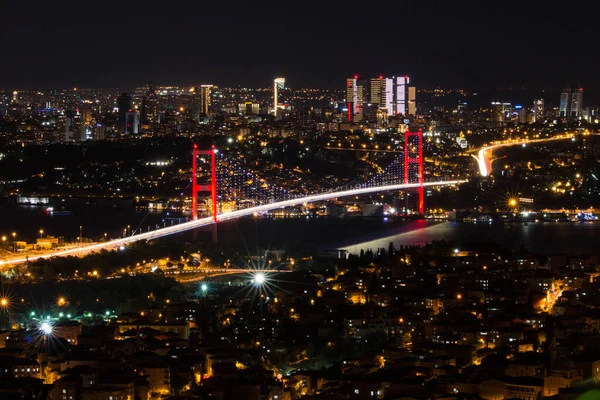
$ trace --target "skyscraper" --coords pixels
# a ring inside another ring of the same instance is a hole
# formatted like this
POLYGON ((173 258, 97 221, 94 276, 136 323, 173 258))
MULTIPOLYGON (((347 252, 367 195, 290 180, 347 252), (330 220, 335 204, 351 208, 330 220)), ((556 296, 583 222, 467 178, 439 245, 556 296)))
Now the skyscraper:
POLYGON ((156 122, 158 110, 158 101, 156 93, 153 86, 152 82, 148 82, 146 86, 146 92, 142 100, 141 116, 141 120, 142 124, 149 124, 152 122, 156 122))
POLYGON ((279 92, 285 88, 285 78, 281 77, 279 77, 274 79, 273 94, 273 109, 275 114, 277 114, 277 110, 284 107, 282 107, 279 102, 279 92))
POLYGON ((127 114, 132 108, 132 100, 130 96, 126 93, 122 93, 117 99, 118 117, 118 122, 120 127, 120 131, 125 131, 125 127, 127 122, 127 114))
POLYGON ((405 116, 408 115, 408 89, 409 79, 408 75, 403 77, 394 77, 394 115, 401 115, 405 116))
POLYGON ((213 86, 209 84, 205 84, 200 86, 200 113, 203 115, 208 115, 210 110, 211 100, 211 94, 213 86))
POLYGON ((362 121, 364 114, 364 107, 367 97, 366 80, 356 75, 352 78, 347 78, 346 100, 348 109, 347 116, 348 122, 358 122, 362 121))
POLYGON ((570 116, 578 118, 582 116, 583 93, 583 88, 579 88, 579 89, 574 90, 571 95, 570 116))
POLYGON ((533 101, 533 118, 534 122, 538 123, 542 123, 546 120, 545 119, 544 99, 538 99, 533 101))
POLYGON ((563 90, 561 94, 559 108, 559 117, 573 117, 577 118, 582 115, 583 95, 583 87, 575 90, 568 88, 563 90))

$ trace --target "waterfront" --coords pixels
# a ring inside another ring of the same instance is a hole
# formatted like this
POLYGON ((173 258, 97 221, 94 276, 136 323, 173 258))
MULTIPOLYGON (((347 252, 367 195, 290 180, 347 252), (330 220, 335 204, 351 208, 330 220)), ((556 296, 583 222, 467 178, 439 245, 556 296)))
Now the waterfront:
POLYGON ((368 249, 387 248, 391 242, 397 247, 401 245, 423 245, 434 240, 448 240, 458 247, 476 243, 494 243, 517 251, 522 245, 531 252, 539 254, 555 254, 559 253, 600 255, 600 249, 597 245, 597 238, 600 233, 600 224, 594 223, 554 222, 522 223, 478 223, 456 222, 444 222, 432 225, 425 223, 420 227, 404 232, 374 237, 368 239, 338 246, 351 254, 358 254, 361 249, 368 249))
MULTIPOLYGON (((390 221, 378 219, 298 218, 283 219, 261 218, 244 218, 239 220, 220 223, 218 231, 219 244, 252 254, 265 249, 283 249, 293 252, 309 253, 318 250, 325 251, 340 249, 357 254, 362 250, 387 248, 391 241, 397 248, 401 245, 421 245, 436 240, 447 240, 459 247, 474 243, 494 243, 517 250, 522 245, 532 252, 545 254, 549 252, 600 255, 600 248, 596 246, 595 239, 600 233, 600 223, 543 222, 523 224, 490 223, 432 222, 422 220, 408 221, 390 221)), ((121 236, 129 224, 129 235, 133 231, 168 224, 187 217, 178 213, 136 211, 134 207, 93 207, 82 203, 68 208, 73 215, 55 216, 46 214, 44 207, 28 207, 4 204, 0 213, 1 221, 0 230, 3 235, 16 231, 19 237, 32 242, 42 228, 47 235, 64 236, 67 241, 76 239, 79 232, 79 226, 83 226, 83 236, 96 241, 107 231, 109 238, 121 236)), ((181 234, 178 238, 186 241, 211 240, 211 227, 199 231, 181 234)))

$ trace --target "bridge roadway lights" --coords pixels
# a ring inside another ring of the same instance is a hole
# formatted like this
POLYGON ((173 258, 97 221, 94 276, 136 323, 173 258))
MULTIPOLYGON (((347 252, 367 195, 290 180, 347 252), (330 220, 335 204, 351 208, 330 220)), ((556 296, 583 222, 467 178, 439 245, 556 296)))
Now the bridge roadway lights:
MULTIPOLYGON (((33 261, 45 258, 82 255, 106 249, 117 249, 124 250, 126 245, 139 241, 148 241, 198 228, 215 224, 213 217, 208 217, 186 222, 177 225, 161 228, 154 231, 139 233, 135 235, 104 242, 96 243, 80 247, 24 257, 3 260, 0 265, 7 265, 22 264, 28 261, 33 261)), ((421 187, 427 187, 457 185, 467 180, 446 181, 388 185, 322 193, 303 197, 286 200, 238 210, 219 215, 219 221, 225 221, 250 216, 272 210, 294 206, 302 204, 328 200, 343 197, 360 195, 384 191, 407 190, 415 190, 421 187)))

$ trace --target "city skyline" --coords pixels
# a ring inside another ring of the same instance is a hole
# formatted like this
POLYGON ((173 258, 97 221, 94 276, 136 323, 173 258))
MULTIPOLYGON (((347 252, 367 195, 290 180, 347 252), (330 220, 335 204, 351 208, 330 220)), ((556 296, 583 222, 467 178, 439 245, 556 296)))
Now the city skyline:
POLYGON ((217 82, 224 86, 239 85, 269 87, 273 77, 283 76, 296 87, 337 88, 339 77, 357 74, 368 76, 408 74, 423 87, 445 86, 471 88, 524 86, 530 88, 559 90, 570 82, 589 91, 598 89, 593 66, 592 41, 597 29, 587 21, 593 13, 589 6, 584 13, 574 10, 555 12, 538 4, 512 6, 510 2, 497 5, 466 1, 460 6, 431 1, 374 7, 381 10, 376 29, 359 28, 362 19, 370 23, 358 10, 337 5, 321 5, 296 9, 291 6, 268 7, 264 5, 233 4, 226 9, 216 5, 186 3, 163 10, 150 3, 109 4, 101 8, 90 4, 79 6, 67 1, 57 5, 34 1, 26 4, 2 5, 2 14, 10 17, 1 34, 5 39, 4 52, 10 61, 0 66, 0 86, 25 88, 78 86, 93 87, 129 86, 134 82, 170 82, 175 85, 188 85, 197 82, 217 82), (398 21, 403 25, 405 34, 398 34, 398 21), (356 22, 356 30, 346 24, 348 20, 356 22), (569 35, 557 34, 558 28, 569 35))

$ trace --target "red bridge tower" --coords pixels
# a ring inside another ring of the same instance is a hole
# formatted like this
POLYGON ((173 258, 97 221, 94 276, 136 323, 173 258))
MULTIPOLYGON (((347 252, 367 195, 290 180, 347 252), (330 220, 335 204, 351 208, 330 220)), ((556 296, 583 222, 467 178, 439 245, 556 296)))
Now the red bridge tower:
POLYGON ((423 171, 423 137, 422 130, 420 129, 416 132, 405 132, 404 141, 404 184, 413 183, 417 183, 421 184, 417 190, 419 198, 418 201, 418 209, 420 214, 424 214, 424 190, 422 185, 424 176, 423 171), (409 168, 415 164, 417 168, 417 174, 418 182, 409 182, 409 168), (417 147, 416 151, 409 147, 409 138, 417 137, 417 147))

